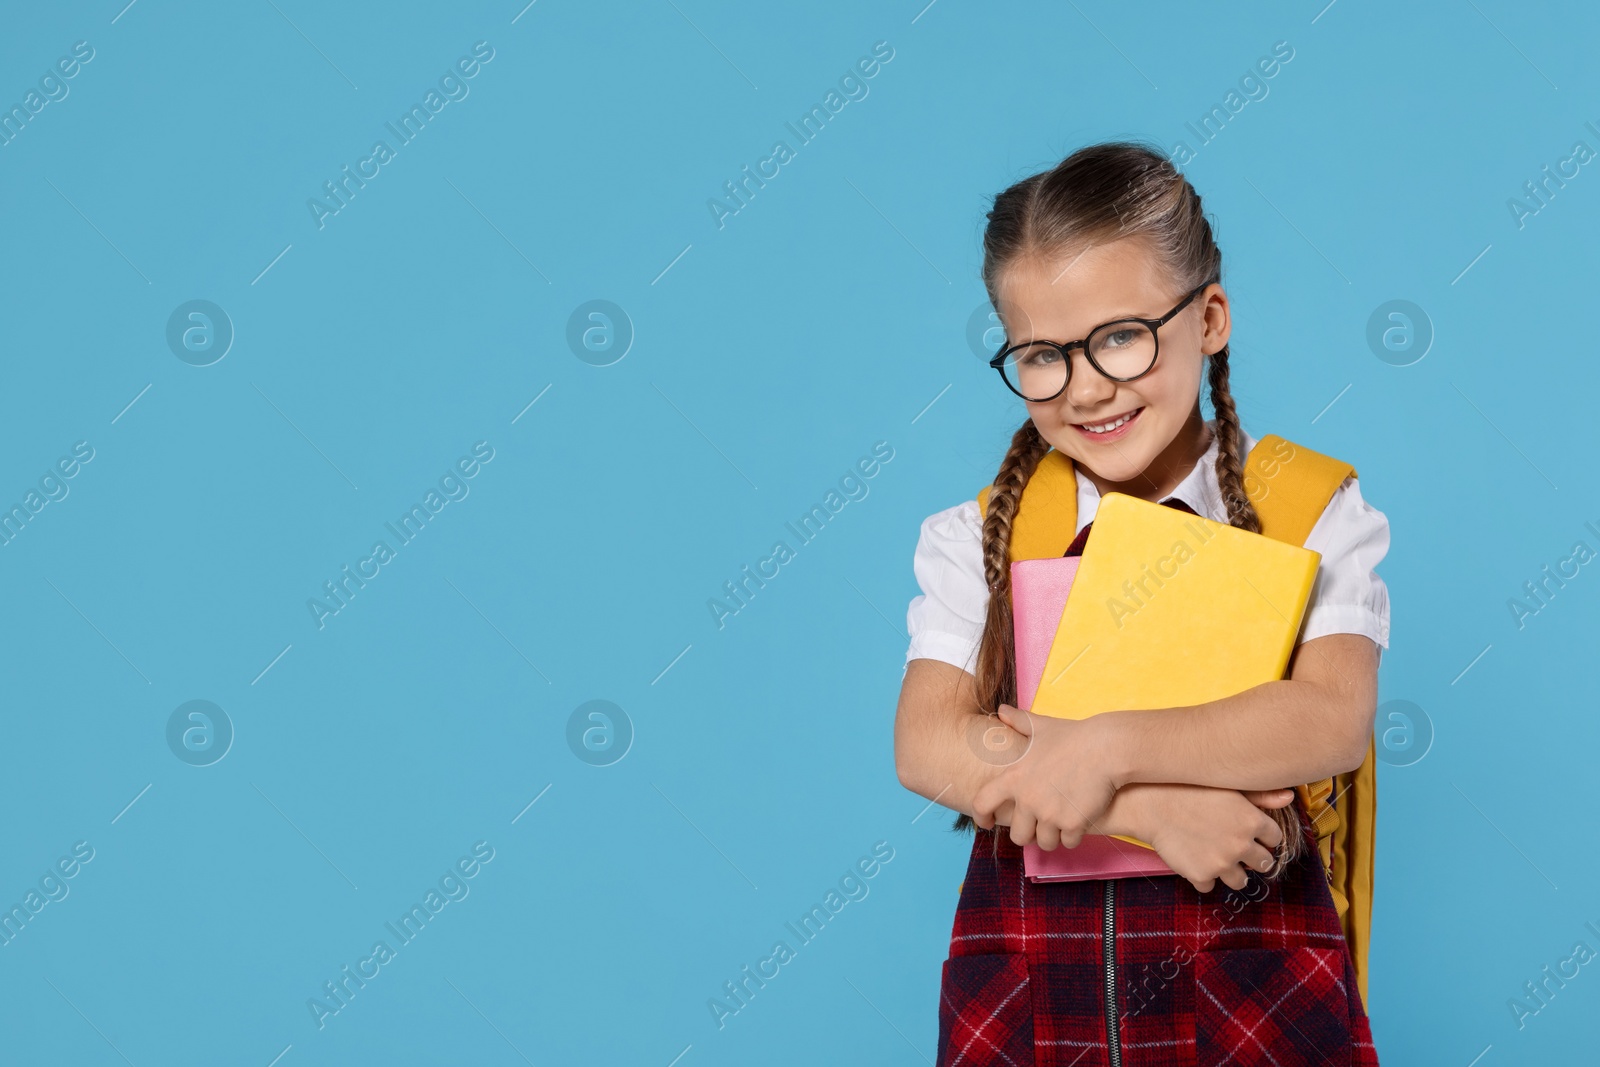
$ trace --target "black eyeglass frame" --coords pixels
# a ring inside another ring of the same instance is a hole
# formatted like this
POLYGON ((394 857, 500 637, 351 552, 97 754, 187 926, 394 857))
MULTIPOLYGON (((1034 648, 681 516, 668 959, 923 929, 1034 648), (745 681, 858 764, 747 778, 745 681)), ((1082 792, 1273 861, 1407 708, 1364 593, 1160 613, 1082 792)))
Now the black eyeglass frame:
POLYGON ((1143 377, 1153 370, 1159 357, 1159 327, 1167 323, 1187 307, 1193 299, 1211 285, 1219 283, 1220 279, 1213 277, 1192 291, 1176 306, 1166 314, 1156 319, 1129 317, 1109 321, 1094 327, 1086 338, 1065 343, 1043 340, 1028 341, 1006 346, 989 361, 989 366, 995 369, 1011 392, 1030 403, 1044 403, 1055 399, 1061 395, 1070 383, 1071 373, 1071 349, 1082 348, 1087 360, 1098 373, 1112 381, 1127 382, 1143 377), (1103 330, 1124 323, 1140 323, 1150 330, 1155 348, 1150 365, 1138 374, 1122 378, 1111 375, 1101 368, 1087 348, 1087 340, 1103 330), (1004 370, 1005 359, 1013 352, 1023 348, 1041 344, 1052 347, 1060 352, 1066 365, 1066 376, 1060 389, 1049 397, 1033 398, 1025 396, 1007 377, 1004 370))

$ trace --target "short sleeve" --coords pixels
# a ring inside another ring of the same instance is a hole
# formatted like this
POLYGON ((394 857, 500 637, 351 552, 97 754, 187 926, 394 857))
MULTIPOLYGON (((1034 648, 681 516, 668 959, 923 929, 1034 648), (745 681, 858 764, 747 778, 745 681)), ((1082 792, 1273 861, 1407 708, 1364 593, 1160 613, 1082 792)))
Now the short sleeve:
POLYGON ((912 565, 921 593, 911 600, 906 614, 910 640, 905 663, 918 658, 941 660, 974 674, 987 608, 989 595, 982 568, 982 533, 977 501, 971 500, 931 515, 922 522, 912 565))
POLYGON ((1355 633, 1367 636, 1384 650, 1389 644, 1390 614, 1387 586, 1375 569, 1387 553, 1390 541, 1388 518, 1364 500, 1356 478, 1348 477, 1337 490, 1305 541, 1305 547, 1322 553, 1300 636, 1299 643, 1334 633, 1355 633))

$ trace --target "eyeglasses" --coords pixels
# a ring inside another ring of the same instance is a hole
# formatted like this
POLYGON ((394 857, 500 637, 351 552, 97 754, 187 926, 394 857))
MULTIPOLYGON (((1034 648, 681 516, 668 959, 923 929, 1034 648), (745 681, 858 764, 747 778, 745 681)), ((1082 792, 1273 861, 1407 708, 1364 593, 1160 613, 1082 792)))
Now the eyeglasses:
POLYGON ((1103 376, 1117 382, 1128 382, 1139 378, 1152 371, 1159 353, 1158 329, 1186 308, 1197 295, 1219 279, 1213 278, 1191 291, 1174 309, 1157 319, 1128 318, 1111 321, 1094 328, 1086 339, 1064 343, 1042 340, 1024 342, 1004 347, 988 364, 997 370, 1012 393, 1030 402, 1042 402, 1054 399, 1065 390, 1070 378, 1071 349, 1082 348, 1090 364, 1103 376))

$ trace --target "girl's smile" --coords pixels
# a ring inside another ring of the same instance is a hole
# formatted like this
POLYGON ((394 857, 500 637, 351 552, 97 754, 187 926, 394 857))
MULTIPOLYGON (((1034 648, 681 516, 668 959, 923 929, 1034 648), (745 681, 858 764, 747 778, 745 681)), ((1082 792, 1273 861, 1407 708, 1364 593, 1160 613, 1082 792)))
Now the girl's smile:
POLYGON ((1086 439, 1098 442, 1108 442, 1120 439, 1131 431, 1133 423, 1144 409, 1140 407, 1116 417, 1092 424, 1073 424, 1075 429, 1084 435, 1086 439))

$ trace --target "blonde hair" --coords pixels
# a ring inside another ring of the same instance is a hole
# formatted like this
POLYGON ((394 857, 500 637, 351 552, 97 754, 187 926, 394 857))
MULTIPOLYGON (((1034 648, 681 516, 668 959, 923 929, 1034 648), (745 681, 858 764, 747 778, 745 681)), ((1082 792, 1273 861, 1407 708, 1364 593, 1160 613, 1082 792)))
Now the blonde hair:
MULTIPOLYGON (((1209 278, 1221 278, 1221 257, 1197 192, 1158 149, 1139 142, 1110 142, 1083 147, 1052 168, 1019 181, 995 197, 984 236, 983 280, 993 306, 998 307, 998 278, 1020 256, 1052 258, 1072 246, 1132 237, 1146 241, 1178 292, 1190 291, 1209 278)), ((982 530, 983 567, 990 596, 975 672, 978 701, 987 714, 995 715, 1000 703, 1015 705, 1017 698, 1011 604, 1009 545, 1023 489, 1049 447, 1030 419, 1016 431, 990 488, 982 530)), ((1244 487, 1239 420, 1229 389, 1228 347, 1209 357, 1209 385, 1218 444, 1216 474, 1230 525, 1259 534, 1261 523, 1244 487)), ((1290 806, 1269 812, 1284 834, 1267 879, 1276 879, 1309 847, 1297 813, 1298 795, 1290 806)), ((963 812, 952 829, 974 831, 974 821, 963 812)))

